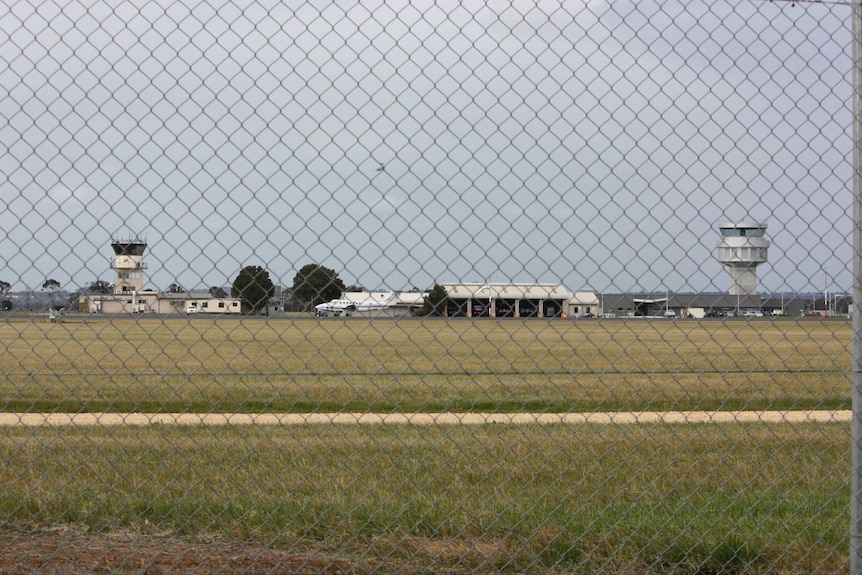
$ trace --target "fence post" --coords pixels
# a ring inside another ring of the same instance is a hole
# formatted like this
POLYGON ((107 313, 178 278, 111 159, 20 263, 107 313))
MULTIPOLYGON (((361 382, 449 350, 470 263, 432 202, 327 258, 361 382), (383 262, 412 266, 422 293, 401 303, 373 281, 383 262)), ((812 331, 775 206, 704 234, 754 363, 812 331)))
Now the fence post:
POLYGON ((862 410, 862 308, 862 232, 862 86, 862 18, 862 2, 857 1, 853 3, 852 15, 853 71, 852 75, 853 93, 853 191, 854 195, 853 210, 854 227, 853 242, 853 268, 854 272, 853 291, 853 328, 852 417, 851 492, 850 573, 854 575, 862 575, 862 492, 862 410))

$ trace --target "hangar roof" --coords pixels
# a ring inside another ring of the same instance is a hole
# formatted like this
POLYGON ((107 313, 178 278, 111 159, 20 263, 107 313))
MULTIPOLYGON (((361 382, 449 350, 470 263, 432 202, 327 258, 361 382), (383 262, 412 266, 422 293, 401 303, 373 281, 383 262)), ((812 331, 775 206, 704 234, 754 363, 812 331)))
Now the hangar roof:
POLYGON ((547 299, 573 301, 584 304, 598 304, 598 298, 594 292, 572 292, 560 284, 544 283, 518 283, 508 282, 502 283, 486 282, 462 282, 460 283, 444 283, 443 286, 451 299, 529 299, 540 300, 547 299))

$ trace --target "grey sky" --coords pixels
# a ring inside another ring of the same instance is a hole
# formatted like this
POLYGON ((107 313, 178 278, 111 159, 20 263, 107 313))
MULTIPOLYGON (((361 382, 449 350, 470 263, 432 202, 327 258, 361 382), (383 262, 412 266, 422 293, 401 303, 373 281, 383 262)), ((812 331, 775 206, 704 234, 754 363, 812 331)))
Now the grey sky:
POLYGON ((573 290, 727 290, 727 275, 715 258, 716 223, 744 218, 769 221, 770 261, 759 269, 761 290, 850 289, 851 217, 850 7, 841 5, 756 2, 581 2, 287 2, 5 3, 0 12, 0 277, 18 289, 39 286, 49 276, 70 289, 98 278, 109 280, 110 237, 140 235, 148 238, 148 287, 163 289, 175 279, 187 287, 227 286, 243 265, 264 265, 275 281, 288 286, 299 267, 312 261, 334 268, 345 282, 395 290, 461 280, 560 281, 573 290))

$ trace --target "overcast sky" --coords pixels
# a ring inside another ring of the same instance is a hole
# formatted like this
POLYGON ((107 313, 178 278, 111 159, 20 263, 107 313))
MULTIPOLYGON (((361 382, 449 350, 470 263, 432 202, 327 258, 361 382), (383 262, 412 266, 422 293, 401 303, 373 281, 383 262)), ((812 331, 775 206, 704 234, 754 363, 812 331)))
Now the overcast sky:
POLYGON ((851 289, 851 11, 847 5, 752 1, 365 2, 5 2, 0 8, 0 278, 17 289, 37 288, 49 277, 71 290, 97 279, 112 281, 110 238, 140 236, 148 241, 146 288, 163 289, 176 280, 188 288, 229 285, 243 265, 263 265, 276 283, 291 285, 297 269, 312 261, 335 269, 346 283, 370 288, 427 289, 435 282, 474 281, 560 282, 572 290, 727 291, 730 280, 716 257, 717 223, 745 219, 768 222, 769 261, 757 270, 763 291, 851 289))

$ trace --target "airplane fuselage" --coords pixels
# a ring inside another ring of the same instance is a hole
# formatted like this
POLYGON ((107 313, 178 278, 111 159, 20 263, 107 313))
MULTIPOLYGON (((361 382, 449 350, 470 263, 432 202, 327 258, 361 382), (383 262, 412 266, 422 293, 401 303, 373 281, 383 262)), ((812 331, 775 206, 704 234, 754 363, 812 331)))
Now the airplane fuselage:
POLYGON ((366 312, 384 310, 390 308, 394 303, 394 297, 391 297, 386 300, 380 302, 371 300, 361 301, 357 301, 346 299, 339 299, 319 304, 315 308, 315 316, 325 316, 329 315, 338 316, 349 316, 356 312, 366 312))

